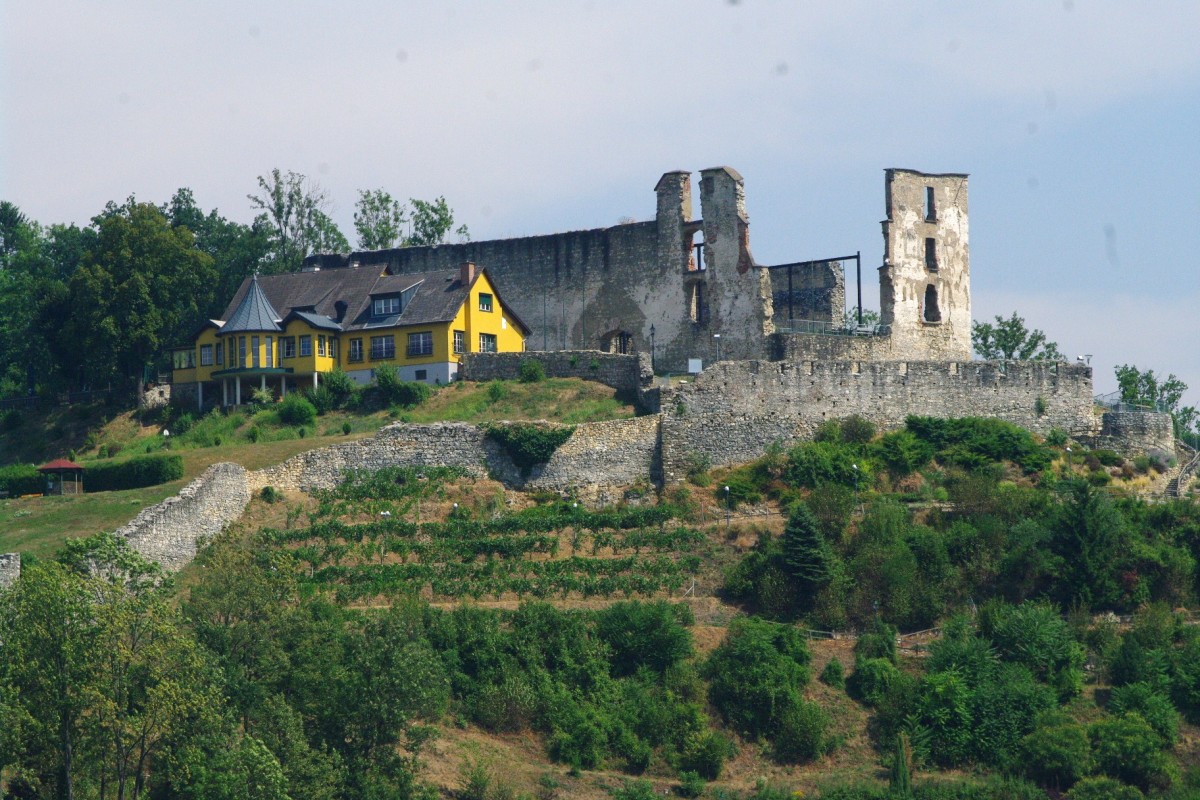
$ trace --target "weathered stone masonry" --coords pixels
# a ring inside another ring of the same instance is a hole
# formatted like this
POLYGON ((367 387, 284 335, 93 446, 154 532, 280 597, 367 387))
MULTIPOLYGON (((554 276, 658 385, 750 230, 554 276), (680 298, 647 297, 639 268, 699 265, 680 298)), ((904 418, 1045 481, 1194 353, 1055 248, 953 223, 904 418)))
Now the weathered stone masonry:
POLYGON ((665 481, 681 480, 686 474, 689 454, 696 453, 718 466, 742 463, 761 456, 773 441, 787 445, 810 438, 822 421, 860 414, 884 429, 900 427, 909 414, 949 417, 973 415, 1004 419, 1043 434, 1057 427, 1079 436, 1095 433, 1090 367, 1040 362, 808 362, 724 362, 705 370, 691 383, 674 387, 662 397, 662 462, 665 481))
POLYGON ((637 397, 639 403, 646 411, 657 411, 658 394, 654 389, 654 378, 649 355, 645 353, 626 355, 592 351, 558 351, 552 352, 502 353, 470 353, 464 355, 460 375, 463 379, 478 382, 494 380, 515 380, 519 378, 522 362, 533 360, 541 364, 547 377, 564 378, 576 378, 597 382, 637 397))
POLYGON ((158 562, 167 570, 176 570, 184 566, 194 557, 200 542, 217 534, 228 524, 241 516, 250 498, 245 468, 231 463, 220 463, 209 467, 202 475, 182 489, 178 494, 144 510, 129 523, 116 531, 116 535, 126 538, 133 549, 150 560, 158 562))
POLYGON ((14 583, 20 577, 21 563, 20 553, 7 553, 5 554, 0 554, 0 589, 6 588, 14 583))

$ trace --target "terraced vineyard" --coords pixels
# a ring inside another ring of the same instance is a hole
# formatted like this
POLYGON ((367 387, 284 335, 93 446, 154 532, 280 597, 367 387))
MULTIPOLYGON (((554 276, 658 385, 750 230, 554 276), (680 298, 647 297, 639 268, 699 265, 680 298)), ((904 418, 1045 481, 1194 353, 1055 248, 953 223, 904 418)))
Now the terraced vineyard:
POLYGON ((410 595, 438 598, 652 596, 680 592, 700 570, 703 534, 685 524, 682 509, 668 504, 592 512, 563 501, 515 512, 483 515, 454 507, 444 521, 418 522, 421 502, 436 501, 450 483, 466 476, 455 468, 394 468, 373 472, 352 473, 339 488, 319 495, 320 505, 307 526, 262 531, 263 539, 295 559, 308 586, 333 591, 342 603, 410 595))

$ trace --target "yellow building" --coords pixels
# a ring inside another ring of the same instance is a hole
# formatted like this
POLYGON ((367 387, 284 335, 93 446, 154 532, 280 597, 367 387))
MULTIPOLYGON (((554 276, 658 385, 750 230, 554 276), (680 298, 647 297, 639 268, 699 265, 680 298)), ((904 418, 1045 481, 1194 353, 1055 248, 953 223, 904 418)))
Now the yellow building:
POLYGON ((456 377, 463 352, 523 352, 529 328, 505 305, 486 271, 466 262, 458 270, 392 275, 370 268, 350 267, 246 278, 220 320, 210 320, 194 335, 192 344, 173 351, 173 396, 176 400, 194 394, 198 409, 214 403, 239 406, 256 389, 270 389, 280 398, 292 389, 319 385, 320 376, 339 368, 361 385, 371 382, 376 366, 394 365, 402 380, 447 383, 456 377))

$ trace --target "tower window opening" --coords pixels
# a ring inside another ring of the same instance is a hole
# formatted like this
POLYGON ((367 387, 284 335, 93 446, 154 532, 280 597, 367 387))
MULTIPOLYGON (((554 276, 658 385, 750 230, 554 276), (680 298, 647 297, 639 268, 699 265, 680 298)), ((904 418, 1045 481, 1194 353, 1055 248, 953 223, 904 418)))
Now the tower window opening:
POLYGON ((931 284, 926 287, 924 302, 923 317, 924 322, 931 323, 937 323, 941 322, 941 315, 938 300, 937 290, 935 286, 931 284))
POLYGON ((934 272, 938 271, 938 267, 936 247, 936 238, 929 237, 925 239, 925 264, 928 271, 934 272))
POLYGON ((937 219, 934 187, 929 186, 925 188, 925 220, 931 222, 937 219))
POLYGON ((690 320, 694 323, 703 323, 705 319, 704 283, 697 282, 690 285, 688 292, 688 308, 690 320))

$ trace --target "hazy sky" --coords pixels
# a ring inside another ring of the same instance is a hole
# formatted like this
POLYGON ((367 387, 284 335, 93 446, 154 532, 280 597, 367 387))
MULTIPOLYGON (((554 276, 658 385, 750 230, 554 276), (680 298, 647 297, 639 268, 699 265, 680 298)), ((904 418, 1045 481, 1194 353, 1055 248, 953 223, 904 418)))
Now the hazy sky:
MULTIPOLYGON (((256 177, 276 167, 309 175, 329 193, 333 217, 353 243, 352 212, 358 189, 383 187, 397 197, 446 198, 477 240, 607 226, 624 217, 652 218, 655 184, 663 171, 730 165, 745 177, 753 253, 762 264, 863 252, 865 268, 879 265, 884 167, 970 173, 972 282, 975 319, 1018 311, 1071 355, 1093 354, 1097 392, 1115 389, 1114 363, 1176 373, 1192 386, 1187 401, 1200 404, 1198 331, 1200 223, 1200 2, 1055 0, 984 3, 784 2, 429 2, 5 2, 0 5, 0 195, 42 222, 86 222, 110 200, 166 201, 179 186, 191 187, 200 206, 249 223, 256 177)), ((867 278, 866 306, 878 307, 877 282, 867 278)))

